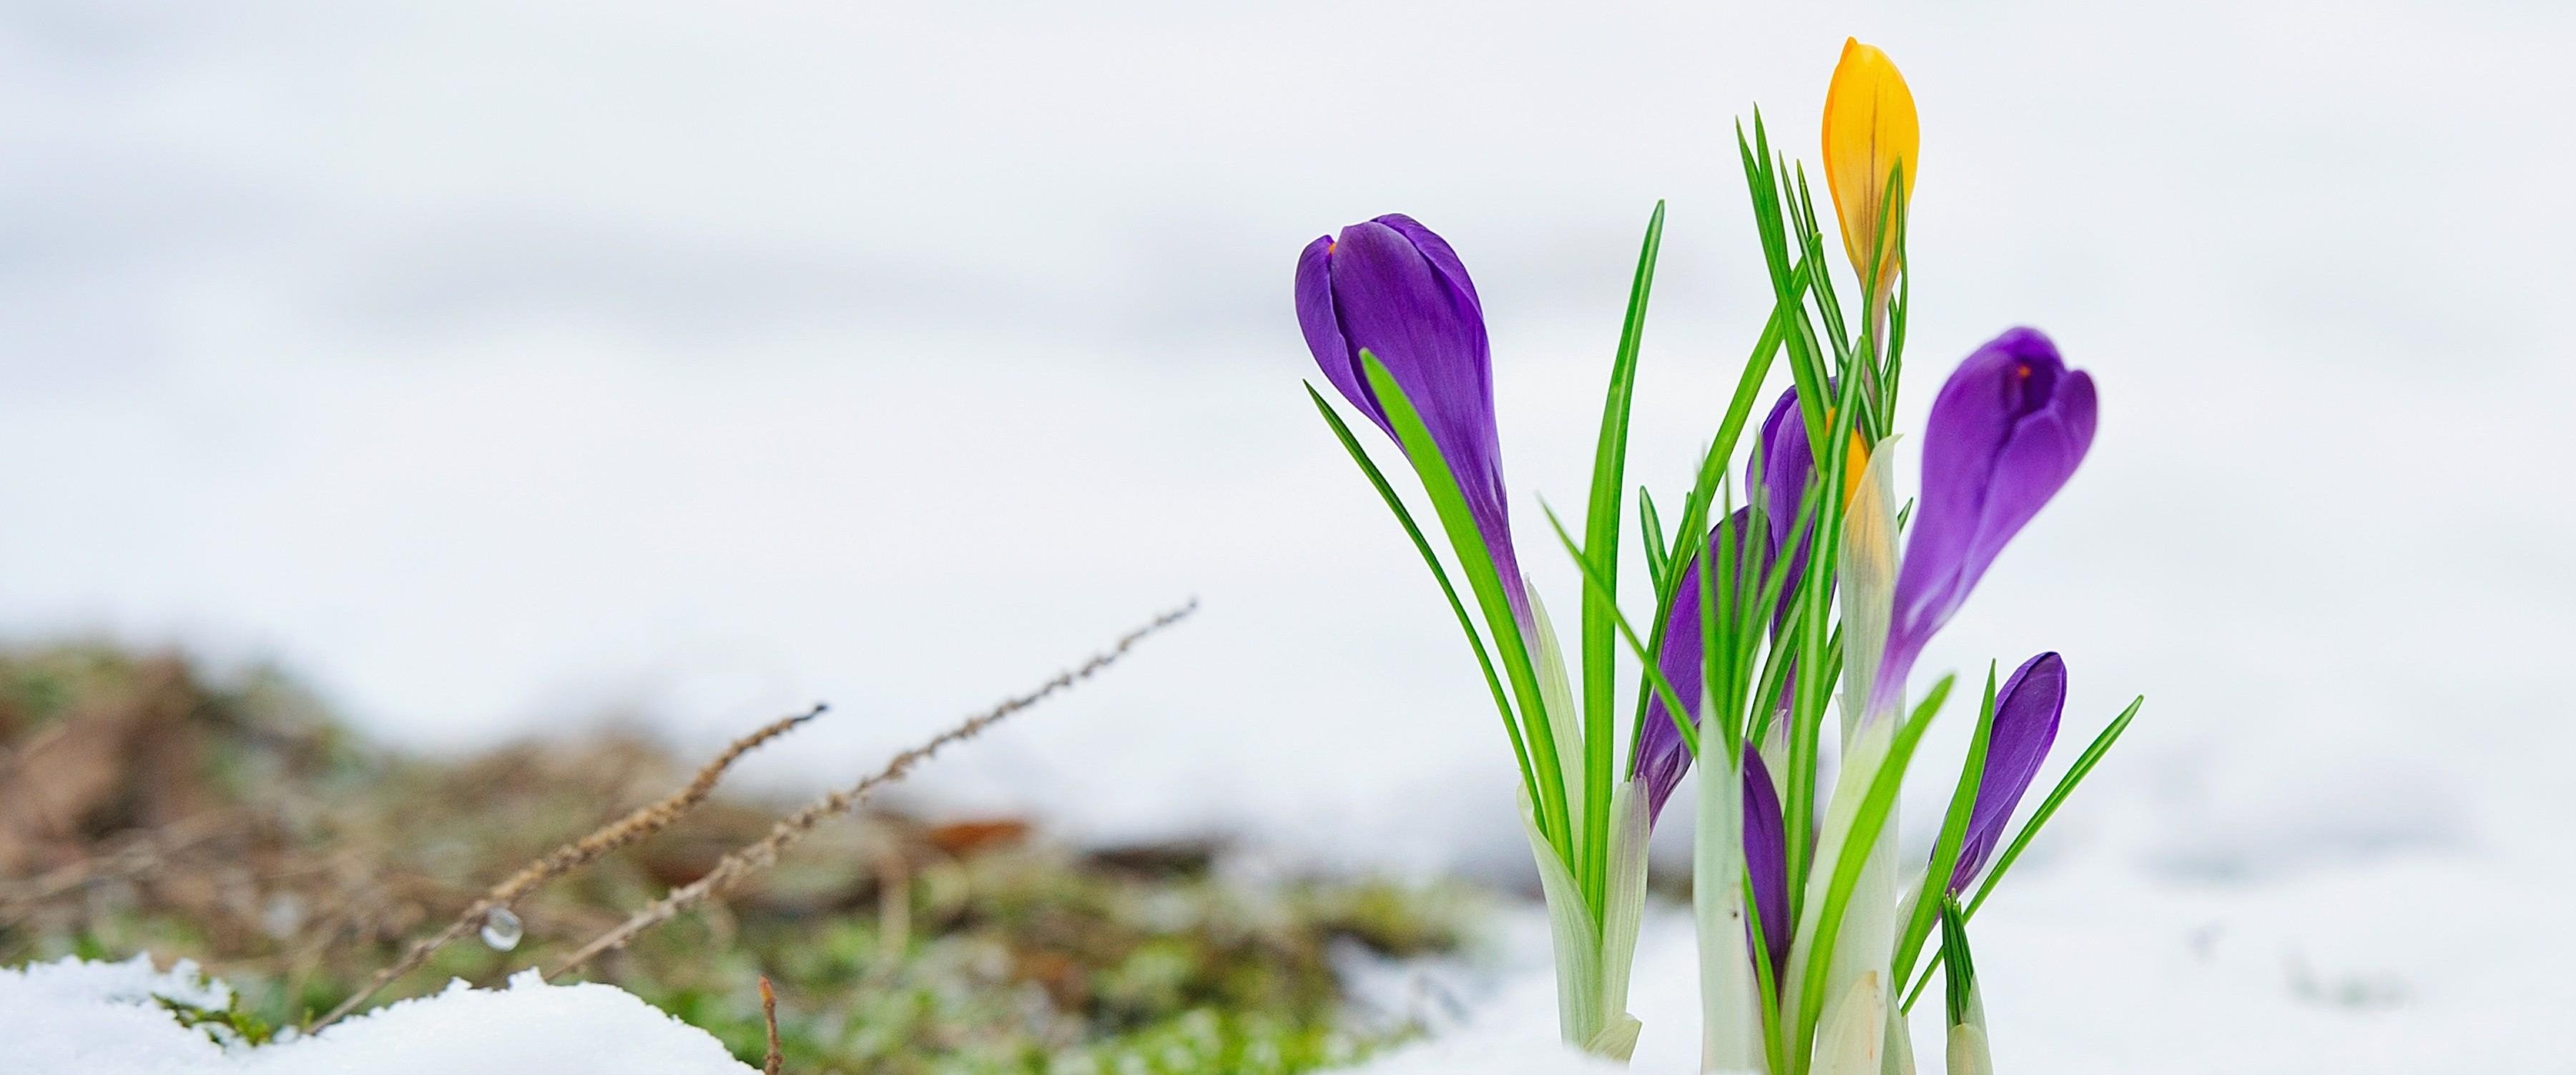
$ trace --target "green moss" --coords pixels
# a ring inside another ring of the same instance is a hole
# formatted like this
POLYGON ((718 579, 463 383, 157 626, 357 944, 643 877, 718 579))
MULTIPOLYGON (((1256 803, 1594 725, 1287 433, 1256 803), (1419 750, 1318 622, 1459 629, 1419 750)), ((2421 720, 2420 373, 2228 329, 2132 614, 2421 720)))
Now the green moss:
POLYGON ((154 1000, 164 1009, 170 1011, 183 1026, 204 1031, 218 1044, 238 1044, 257 1046, 268 1044, 275 1036, 275 1026, 257 1016, 240 1010, 237 1002, 221 1011, 166 997, 154 996, 154 1000))

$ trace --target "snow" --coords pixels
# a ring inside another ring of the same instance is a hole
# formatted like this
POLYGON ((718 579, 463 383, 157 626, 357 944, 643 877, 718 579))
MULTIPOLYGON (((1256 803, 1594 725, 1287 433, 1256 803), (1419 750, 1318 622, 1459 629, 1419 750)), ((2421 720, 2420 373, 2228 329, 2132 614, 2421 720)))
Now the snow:
POLYGON ((2534 494, 2576 451, 2556 402, 2576 396, 2566 344, 2539 312, 2568 287, 2570 124, 2551 77, 2570 15, 2556 5, 2184 2, 2123 8, 1623 5, 1451 15, 1393 5, 765 5, 744 13, 660 0, 606 18, 584 3, 477 1, 389 9, 281 2, 207 6, 164 20, 111 4, 35 3, 0 19, 0 152, 26 164, 0 215, 26 231, 0 273, 0 456, 47 462, 0 469, 0 563, 0 629, 20 637, 93 631, 285 665, 390 740, 449 749, 604 715, 646 720, 705 747, 822 697, 838 710, 744 775, 819 785, 1037 679, 1193 591, 1203 612, 1121 668, 921 774, 913 790, 958 810, 1027 812, 1103 841, 1232 830, 1345 866, 1518 866, 1508 753, 1461 641, 1411 550, 1309 411, 1286 283, 1293 252, 1325 228, 1400 207, 1446 231, 1473 264, 1493 318, 1497 393, 1523 557, 1561 609, 1581 591, 1536 508, 1577 502, 1637 233, 1653 197, 1673 199, 1630 456, 1636 480, 1675 486, 1766 307, 1728 125, 1761 101, 1779 145, 1802 151, 1844 32, 1886 44, 1912 77, 1924 114, 1910 423, 1951 355, 2020 320, 2048 327, 2102 386, 2103 432, 2085 469, 2000 561, 1924 668, 2067 653, 2076 719, 2151 700, 2098 796, 2167 799, 2181 855, 2304 802, 2282 780, 2350 802, 2402 767, 2477 823, 2478 773, 2519 784, 2566 738, 2544 714, 2576 589, 2565 498, 2534 494), (2423 526, 2390 523, 2417 497, 2438 507, 2423 526), (2473 678, 2421 655, 2482 654, 2473 678))
POLYGON ((451 1075, 740 1075, 754 1070, 733 1059, 713 1037, 654 1009, 626 992, 603 984, 546 985, 533 970, 515 975, 503 989, 479 990, 457 981, 438 994, 393 1003, 306 1037, 260 1046, 220 1045, 203 1030, 186 1027, 153 999, 161 996, 201 1007, 222 1008, 230 997, 222 983, 202 981, 194 964, 182 960, 164 972, 142 955, 122 963, 66 961, 0 970, 0 1041, 8 1042, 0 1071, 121 1075, 451 1075))
MULTIPOLYGON (((2353 1075, 2554 1070, 2566 1057, 2562 1014, 2576 1003, 2576 983, 2532 968, 2568 965, 2576 953, 2563 920, 2564 872, 2538 874, 2489 853, 2419 852, 2388 856, 2359 869, 2311 872, 2261 885, 2222 886, 2142 875, 2118 856, 2092 852, 2007 881, 1971 927, 1998 1070, 2084 1072, 2088 1075, 2313 1072, 2353 1075)), ((1611 1070, 1557 1043, 1542 911, 1527 905, 1507 931, 1510 970, 1428 1043, 1390 1053, 1358 1069, 1364 1075, 1437 1075, 1465 1071, 1566 1075, 1611 1070)), ((1696 1071, 1698 1042, 1696 955, 1683 907, 1650 914, 1632 985, 1631 1011, 1645 1024, 1632 1063, 1637 1072, 1696 1071)), ((1937 982, 1925 992, 1912 1026, 1923 1071, 1939 1070, 1941 999, 1937 982)))
MULTIPOLYGON (((1908 424, 1947 357, 2015 321, 2048 327, 2102 386, 2103 431, 2084 470, 2002 559, 1922 667, 1971 670, 2053 647, 2071 664, 2070 740, 2147 693, 2138 724, 1978 923, 1999 1063, 2024 1070, 2374 1071, 2549 1068, 2576 938, 2541 913, 2572 885, 2564 656, 2576 643, 2576 510, 2561 490, 2576 449, 2576 362, 2548 310, 2569 290, 2576 146, 2560 86, 2571 9, 2549 4, 2179 0, 2159 5, 1281 5, 752 5, 463 0, 444 4, 16 5, 0 19, 0 152, 19 165, 0 200, 0 458, 0 503, 0 625, 17 638, 89 631, 287 666, 390 740, 456 749, 593 714, 641 719, 702 746, 822 697, 837 711, 744 775, 785 785, 838 781, 1195 591, 1203 612, 1098 680, 926 769, 910 791, 949 810, 1028 813, 1092 841, 1236 831, 1300 859, 1353 869, 1526 871, 1507 753, 1461 641, 1409 548, 1308 411, 1286 283, 1293 251, 1326 228, 1398 208, 1441 228, 1469 259, 1493 319, 1498 400, 1523 556, 1551 596, 1580 592, 1535 508, 1576 503, 1636 236, 1652 198, 1674 199, 1641 377, 1632 476, 1672 488, 1766 309, 1727 125, 1761 101, 1778 144, 1803 152, 1843 33, 1889 47, 1924 108, 1908 424)), ((1671 1061, 1688 1020, 1686 962, 1649 945, 1636 991, 1686 999, 1648 1024, 1639 1054, 1671 1061)), ((1507 986, 1476 1009, 1480 1037, 1548 1025, 1507 986)), ((1956 766, 1956 725, 1926 741, 1922 772, 1956 766)))

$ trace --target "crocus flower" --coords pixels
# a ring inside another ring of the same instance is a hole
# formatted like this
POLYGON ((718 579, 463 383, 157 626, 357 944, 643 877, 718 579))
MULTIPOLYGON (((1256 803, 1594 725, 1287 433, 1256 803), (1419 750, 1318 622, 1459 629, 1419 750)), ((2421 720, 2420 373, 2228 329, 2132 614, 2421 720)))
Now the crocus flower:
MULTIPOLYGON (((1709 556, 1692 556, 1684 569, 1665 628, 1657 668, 1685 710, 1684 719, 1696 722, 1703 689, 1703 633, 1700 572, 1704 561, 1719 553, 1720 531, 1712 529, 1707 548, 1709 556)), ((1649 691, 1644 724, 1640 730, 1632 775, 1645 782, 1650 820, 1656 818, 1691 762, 1691 754, 1659 692, 1649 691)), ((1754 535, 1746 535, 1750 509, 1740 508, 1730 518, 1726 531, 1735 535, 1738 551, 1737 578, 1742 579, 1747 571, 1768 569, 1768 541, 1763 541, 1763 553, 1755 556, 1754 535)))
MULTIPOLYGON (((1774 548, 1786 542, 1797 524, 1801 500, 1815 465, 1810 437, 1801 412, 1795 386, 1784 391, 1761 425, 1762 471, 1759 477, 1774 548)), ((1857 429, 1849 433, 1845 461, 1845 504, 1857 490, 1870 457, 1870 449, 1857 429)), ((1831 422, 1834 410, 1830 405, 1826 409, 1826 421, 1831 422)), ((1748 485, 1757 478, 1748 464, 1748 485)), ((1828 378, 1829 391, 1835 382, 1828 378)))
POLYGON ((1786 978, 1788 957, 1794 932, 1788 920, 1788 885, 1785 832, 1782 809, 1774 784, 1758 750, 1744 750, 1743 845, 1745 864, 1776 985, 1786 978))
MULTIPOLYGON (((1761 474, 1747 474, 1747 486, 1762 489, 1764 509, 1774 548, 1786 543, 1797 522, 1797 515, 1805 488, 1813 469, 1813 453, 1799 404, 1797 392, 1793 385, 1782 393, 1760 427, 1761 474)), ((1802 564, 1805 552, 1803 544, 1796 555, 1802 564)))
POLYGON ((1994 851, 2016 807, 2036 777, 2057 732, 2064 707, 2067 669, 2056 652, 2044 652, 2022 663, 1999 690, 1980 781, 1957 862, 1947 883, 1947 891, 1956 896, 1974 879, 1994 851))
MULTIPOLYGON (((1814 455, 1795 386, 1785 389, 1765 419, 1760 430, 1761 474, 1755 475, 1748 460, 1747 485, 1760 487, 1773 551, 1787 545, 1799 523, 1799 513, 1808 482, 1814 472, 1814 455)), ((1846 504, 1858 489, 1869 458, 1869 450, 1857 430, 1852 432, 1847 447, 1845 476, 1846 504)), ((1801 541, 1792 553, 1774 626, 1785 614, 1804 569, 1811 541, 1801 541)))
MULTIPOLYGON (((1760 490, 1766 518, 1761 557, 1739 560, 1767 574, 1796 529, 1798 509, 1813 468, 1813 456, 1794 386, 1780 396, 1760 427, 1761 456, 1748 462, 1747 485, 1760 490)), ((1686 564, 1664 633, 1658 667, 1695 722, 1703 672, 1698 557, 1686 564)), ((1651 817, 1659 816, 1663 804, 1689 765, 1690 756, 1658 693, 1648 693, 1648 710, 1632 775, 1646 781, 1651 817)), ((1772 629, 1777 632, 1792 602, 1805 565, 1809 542, 1801 542, 1792 555, 1774 610, 1772 629)), ((1741 553, 1750 553, 1748 509, 1738 509, 1730 521, 1741 553)), ((1866 451, 1855 434, 1853 484, 1866 451)), ((1768 585, 1767 577, 1749 578, 1741 568, 1737 576, 1752 586, 1768 585)), ((1779 703, 1785 708, 1793 689, 1784 681, 1779 703)), ((1708 549, 1717 550, 1717 531, 1712 531, 1708 549)))
POLYGON ((1392 435, 1386 414, 1369 387, 1358 354, 1365 348, 1381 361, 1415 407, 1456 480, 1515 609, 1527 611, 1526 595, 1511 541, 1492 394, 1489 344, 1477 293, 1461 260, 1446 241, 1408 216, 1391 213, 1317 239, 1300 254, 1295 283, 1296 304, 1303 335, 1324 374, 1351 404, 1392 435))
POLYGON ((1824 170, 1848 256, 1856 273, 1867 274, 1874 255, 1878 260, 1880 277, 1869 285, 1870 295, 1882 298, 1893 283, 1899 257, 1894 235, 1880 234, 1891 192, 1886 189, 1892 172, 1901 165, 1901 189, 1892 193, 1900 213, 1914 183, 1920 133, 1914 101, 1902 75, 1883 51, 1848 38, 1833 76, 1823 113, 1822 134, 1824 170))
POLYGON ((2067 481, 2088 450, 2097 424, 2094 386, 2086 372, 2066 369, 2052 341, 2036 330, 2015 327, 1975 351, 1948 379, 1932 404, 1923 439, 1923 479, 1910 538, 1894 591, 1891 627, 1866 712, 1871 718, 1890 709, 1902 694, 1905 677, 1926 643, 1953 615, 2005 545, 2067 481))

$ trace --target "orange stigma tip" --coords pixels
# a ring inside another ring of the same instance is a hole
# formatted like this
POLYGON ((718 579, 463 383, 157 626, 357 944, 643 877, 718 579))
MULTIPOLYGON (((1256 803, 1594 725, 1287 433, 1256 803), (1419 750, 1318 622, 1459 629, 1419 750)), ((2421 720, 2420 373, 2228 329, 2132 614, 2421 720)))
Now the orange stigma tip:
POLYGON ((1329 256, 1337 249, 1338 244, 1337 240, 1328 241, 1326 254, 1329 256))

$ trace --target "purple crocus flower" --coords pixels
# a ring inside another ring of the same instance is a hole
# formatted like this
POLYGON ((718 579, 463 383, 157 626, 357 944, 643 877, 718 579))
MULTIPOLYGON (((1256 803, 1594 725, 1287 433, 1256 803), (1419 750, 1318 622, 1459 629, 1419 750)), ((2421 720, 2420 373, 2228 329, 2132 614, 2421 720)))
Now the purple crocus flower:
POLYGON ((1872 717, 1893 707, 1902 694, 1906 675, 1926 643, 1953 615, 2004 546, 2068 480, 2089 448, 2096 426, 2096 397, 2089 374, 2066 368, 2052 342, 2037 330, 2015 327, 1976 350, 1953 373, 1932 403, 1924 437, 1923 480, 1908 547, 1895 587, 1891 629, 1866 713, 1872 717))
POLYGON ((1296 306, 1303 334, 1323 373, 1351 404, 1392 435, 1384 410, 1369 387, 1358 355, 1364 347, 1379 359, 1419 411, 1433 441, 1452 470, 1515 610, 1526 613, 1527 599, 1511 540, 1493 402, 1489 343, 1479 299, 1463 263, 1445 240, 1409 217, 1391 213, 1314 240, 1300 255, 1295 282, 1296 306))
MULTIPOLYGON (((1784 391, 1761 426, 1762 471, 1758 482, 1772 550, 1775 554, 1789 542, 1798 524, 1801 501, 1814 470, 1813 457, 1795 386, 1784 391)), ((1807 562, 1811 540, 1800 540, 1792 553, 1773 615, 1773 629, 1775 636, 1787 617, 1807 562)), ((1752 460, 1748 460, 1747 488, 1758 487, 1751 469, 1752 460)), ((1783 699, 1789 695, 1784 683, 1783 699)))
MULTIPOLYGON (((1783 813, 1775 786, 1759 752, 1748 748, 1743 755, 1743 853, 1774 974, 1784 974, 1792 935, 1787 917, 1788 889, 1783 813)), ((1668 629, 1659 668, 1687 708, 1698 705, 1702 670, 1698 609, 1697 558, 1693 559, 1674 603, 1674 626, 1668 629)), ((1641 733, 1636 776, 1646 782, 1651 818, 1657 816, 1692 759, 1660 698, 1650 694, 1647 722, 1641 733)), ((1739 529, 1747 522, 1747 512, 1742 508, 1731 518, 1739 529)))
POLYGON ((1996 847, 2016 807, 2036 777, 2059 729, 2066 693, 2066 667, 2057 652, 2044 652, 2025 661, 2006 681, 1999 692, 1978 790, 1958 858, 1946 887, 1953 896, 1962 892, 1981 870, 1996 847))
MULTIPOLYGON (((1685 566, 1664 631, 1657 668, 1685 710, 1685 719, 1696 722, 1703 689, 1703 635, 1700 573, 1703 561, 1719 553, 1719 530, 1711 530, 1706 556, 1692 556, 1685 566)), ((1633 776, 1645 782, 1651 821, 1658 815, 1691 761, 1690 753, 1659 692, 1648 691, 1647 709, 1636 749, 1633 776)), ((1750 509, 1738 508, 1726 525, 1738 542, 1738 578, 1746 569, 1759 569, 1768 556, 1755 556, 1745 543, 1750 509)))
MULTIPOLYGON (((1739 546, 1739 579, 1747 578, 1750 569, 1768 573, 1796 524, 1796 508, 1813 466, 1794 387, 1781 396, 1761 427, 1762 465, 1760 474, 1753 474, 1748 460, 1747 484, 1760 486, 1768 522, 1760 557, 1751 557, 1749 508, 1739 508, 1729 520, 1739 546)), ((1703 669, 1699 571, 1700 557, 1692 557, 1685 567, 1665 629, 1658 668, 1696 722, 1703 669)), ((1690 763, 1690 755, 1659 694, 1649 692, 1646 722, 1641 731, 1634 776, 1646 781, 1651 818, 1655 818, 1690 763)), ((1785 618, 1804 567, 1807 546, 1802 541, 1785 577, 1771 624, 1775 633, 1785 618)), ((1707 547, 1712 554, 1718 549, 1718 531, 1712 530, 1707 547)), ((1793 691, 1784 681, 1780 703, 1785 706, 1793 691)), ((1750 580, 1752 586, 1767 584, 1768 579, 1750 580)))
POLYGON ((1758 751, 1749 749, 1744 752, 1743 855, 1776 984, 1785 981, 1792 931, 1788 918, 1788 886, 1784 817, 1774 784, 1758 751))
MULTIPOLYGON (((1796 523, 1801 500, 1813 469, 1813 454, 1795 386, 1784 391, 1761 425, 1759 442, 1762 455, 1758 486, 1763 492, 1763 505, 1774 549, 1786 544, 1796 523)), ((1798 566, 1792 572, 1802 569, 1806 551, 1803 542, 1796 555, 1798 566)), ((1748 459, 1747 487, 1757 485, 1748 459)))

